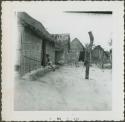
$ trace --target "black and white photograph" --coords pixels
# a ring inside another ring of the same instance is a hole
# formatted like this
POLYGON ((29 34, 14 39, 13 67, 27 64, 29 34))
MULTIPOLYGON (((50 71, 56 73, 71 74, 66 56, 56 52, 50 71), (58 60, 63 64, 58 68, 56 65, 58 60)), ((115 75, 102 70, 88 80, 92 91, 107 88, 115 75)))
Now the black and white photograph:
MULTIPOLYGON (((31 2, 24 4, 26 2, 16 3, 7 2, 9 4, 3 3, 4 12, 3 18, 8 15, 12 18, 10 22, 6 21, 7 25, 3 24, 3 34, 4 34, 8 24, 8 31, 11 36, 7 36, 12 40, 8 43, 3 43, 4 59, 9 62, 10 67, 8 67, 9 71, 5 68, 8 66, 4 63, 2 64, 6 65, 3 70, 4 78, 2 79, 8 79, 12 78, 13 83, 10 85, 10 89, 3 83, 5 89, 4 93, 8 95, 12 101, 11 108, 14 112, 24 112, 32 111, 32 116, 34 111, 41 112, 73 112, 88 112, 87 116, 89 116, 89 112, 107 112, 106 116, 111 114, 112 111, 116 112, 116 118, 122 118, 123 102, 119 102, 115 99, 123 100, 123 94, 120 93, 123 91, 123 66, 123 61, 121 57, 123 53, 123 28, 118 29, 115 23, 121 22, 119 28, 123 24, 121 20, 115 21, 115 14, 113 6, 117 8, 121 5, 122 8, 122 2, 114 3, 111 9, 111 5, 106 2, 108 9, 105 4, 103 10, 103 3, 93 4, 93 2, 83 5, 82 2, 76 2, 76 4, 68 2, 56 2, 31 2), (117 112, 115 106, 117 103, 121 105, 118 110, 120 114, 117 117, 117 112), (4 44, 9 50, 5 52, 4 44), (8 5, 8 11, 4 7, 8 5), (116 85, 118 81, 120 85, 116 85), (10 54, 10 57, 6 57, 10 54), (10 75, 4 75, 8 73, 10 75)), ((78 120, 81 118, 77 116, 74 118, 78 120)), ((122 13, 122 9, 120 9, 118 14, 122 13)), ((58 121, 58 117, 62 119, 61 115, 56 117, 58 121)), ((114 120, 110 115, 109 120, 114 120)), ((5 105, 3 110, 7 111, 5 105)), ((9 116, 11 114, 4 114, 9 116)), ((93 117, 96 121, 98 119, 93 117)))
POLYGON ((16 66, 17 72, 17 76, 21 77, 16 77, 15 98, 14 104, 15 110, 111 110, 112 106, 111 107, 112 94, 111 96, 112 78, 112 40, 112 12, 101 11, 97 12, 84 12, 79 11, 73 12, 74 11, 68 12, 62 12, 60 16, 56 14, 56 16, 48 15, 46 19, 41 13, 34 14, 34 18, 29 14, 25 12, 18 12, 17 15, 18 19, 19 37, 19 48, 17 49, 18 57, 18 61, 16 66), (38 16, 39 20, 34 19, 38 16))

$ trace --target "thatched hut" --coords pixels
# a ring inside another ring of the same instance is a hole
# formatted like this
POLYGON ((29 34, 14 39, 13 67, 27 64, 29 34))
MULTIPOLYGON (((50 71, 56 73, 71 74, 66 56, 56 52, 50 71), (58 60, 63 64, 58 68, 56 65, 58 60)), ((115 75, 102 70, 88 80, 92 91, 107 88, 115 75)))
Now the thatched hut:
POLYGON ((55 63, 58 64, 67 64, 68 60, 68 54, 70 47, 70 35, 68 34, 52 34, 52 35, 55 40, 54 39, 55 43, 55 63))
POLYGON ((80 61, 84 61, 85 53, 85 48, 81 42, 80 43, 79 39, 75 38, 76 39, 73 39, 70 45, 70 49, 69 58, 70 62, 73 63, 80 61))
POLYGON ((40 67, 41 66, 45 66, 46 64, 46 54, 49 54, 52 62, 54 63, 55 61, 55 50, 54 39, 52 37, 42 24, 27 14, 28 13, 22 12, 18 12, 18 23, 19 39, 19 43, 18 52, 19 56, 18 57, 20 58, 18 64, 21 75, 25 75, 24 74, 40 67))
POLYGON ((102 68, 103 66, 103 64, 107 63, 109 60, 109 54, 106 50, 105 52, 104 50, 99 44, 97 47, 96 45, 92 51, 91 63, 92 62, 93 63, 101 66, 102 68))

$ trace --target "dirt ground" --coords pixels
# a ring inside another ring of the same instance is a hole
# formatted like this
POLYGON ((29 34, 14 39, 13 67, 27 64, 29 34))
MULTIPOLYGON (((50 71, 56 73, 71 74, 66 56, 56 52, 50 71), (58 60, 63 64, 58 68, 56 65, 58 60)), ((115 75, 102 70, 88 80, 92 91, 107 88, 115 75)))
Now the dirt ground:
POLYGON ((52 111, 54 110, 58 110, 65 111, 63 110, 71 111, 78 110, 78 111, 82 110, 89 111, 87 110, 96 111, 102 111, 111 110, 112 108, 112 77, 111 79, 112 74, 112 70, 110 69, 102 69, 95 67, 97 66, 92 66, 90 69, 90 78, 89 80, 85 80, 85 67, 81 64, 80 67, 70 66, 63 66, 56 70, 57 71, 52 71, 44 76, 34 81, 22 80, 15 80, 15 92, 14 109, 17 110, 31 111, 48 110, 52 111))

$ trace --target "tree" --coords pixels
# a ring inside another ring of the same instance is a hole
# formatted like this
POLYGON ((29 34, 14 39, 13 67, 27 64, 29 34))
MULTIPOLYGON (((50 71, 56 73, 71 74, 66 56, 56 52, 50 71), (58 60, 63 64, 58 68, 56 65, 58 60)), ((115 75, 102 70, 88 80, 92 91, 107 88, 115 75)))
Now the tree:
POLYGON ((89 70, 91 57, 91 53, 94 39, 93 35, 91 31, 88 32, 90 38, 90 42, 87 46, 86 44, 85 57, 85 64, 86 68, 85 75, 85 79, 89 79, 89 70))

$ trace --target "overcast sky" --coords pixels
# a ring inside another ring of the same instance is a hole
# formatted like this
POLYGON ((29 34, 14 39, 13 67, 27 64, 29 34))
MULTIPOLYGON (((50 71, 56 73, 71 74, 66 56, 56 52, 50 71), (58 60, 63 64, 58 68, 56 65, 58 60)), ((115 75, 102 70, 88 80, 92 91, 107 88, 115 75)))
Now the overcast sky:
POLYGON ((90 39, 89 38, 88 31, 92 31, 94 36, 94 44, 96 45, 100 45, 106 50, 108 50, 110 48, 108 43, 112 36, 112 15, 108 14, 95 14, 89 13, 91 14, 85 13, 65 13, 64 11, 54 12, 50 12, 46 13, 42 11, 41 12, 36 11, 34 12, 26 11, 29 15, 38 20, 38 21, 42 23, 49 33, 54 34, 69 33, 71 38, 71 42, 74 38, 78 38, 83 44, 89 43, 90 39))

